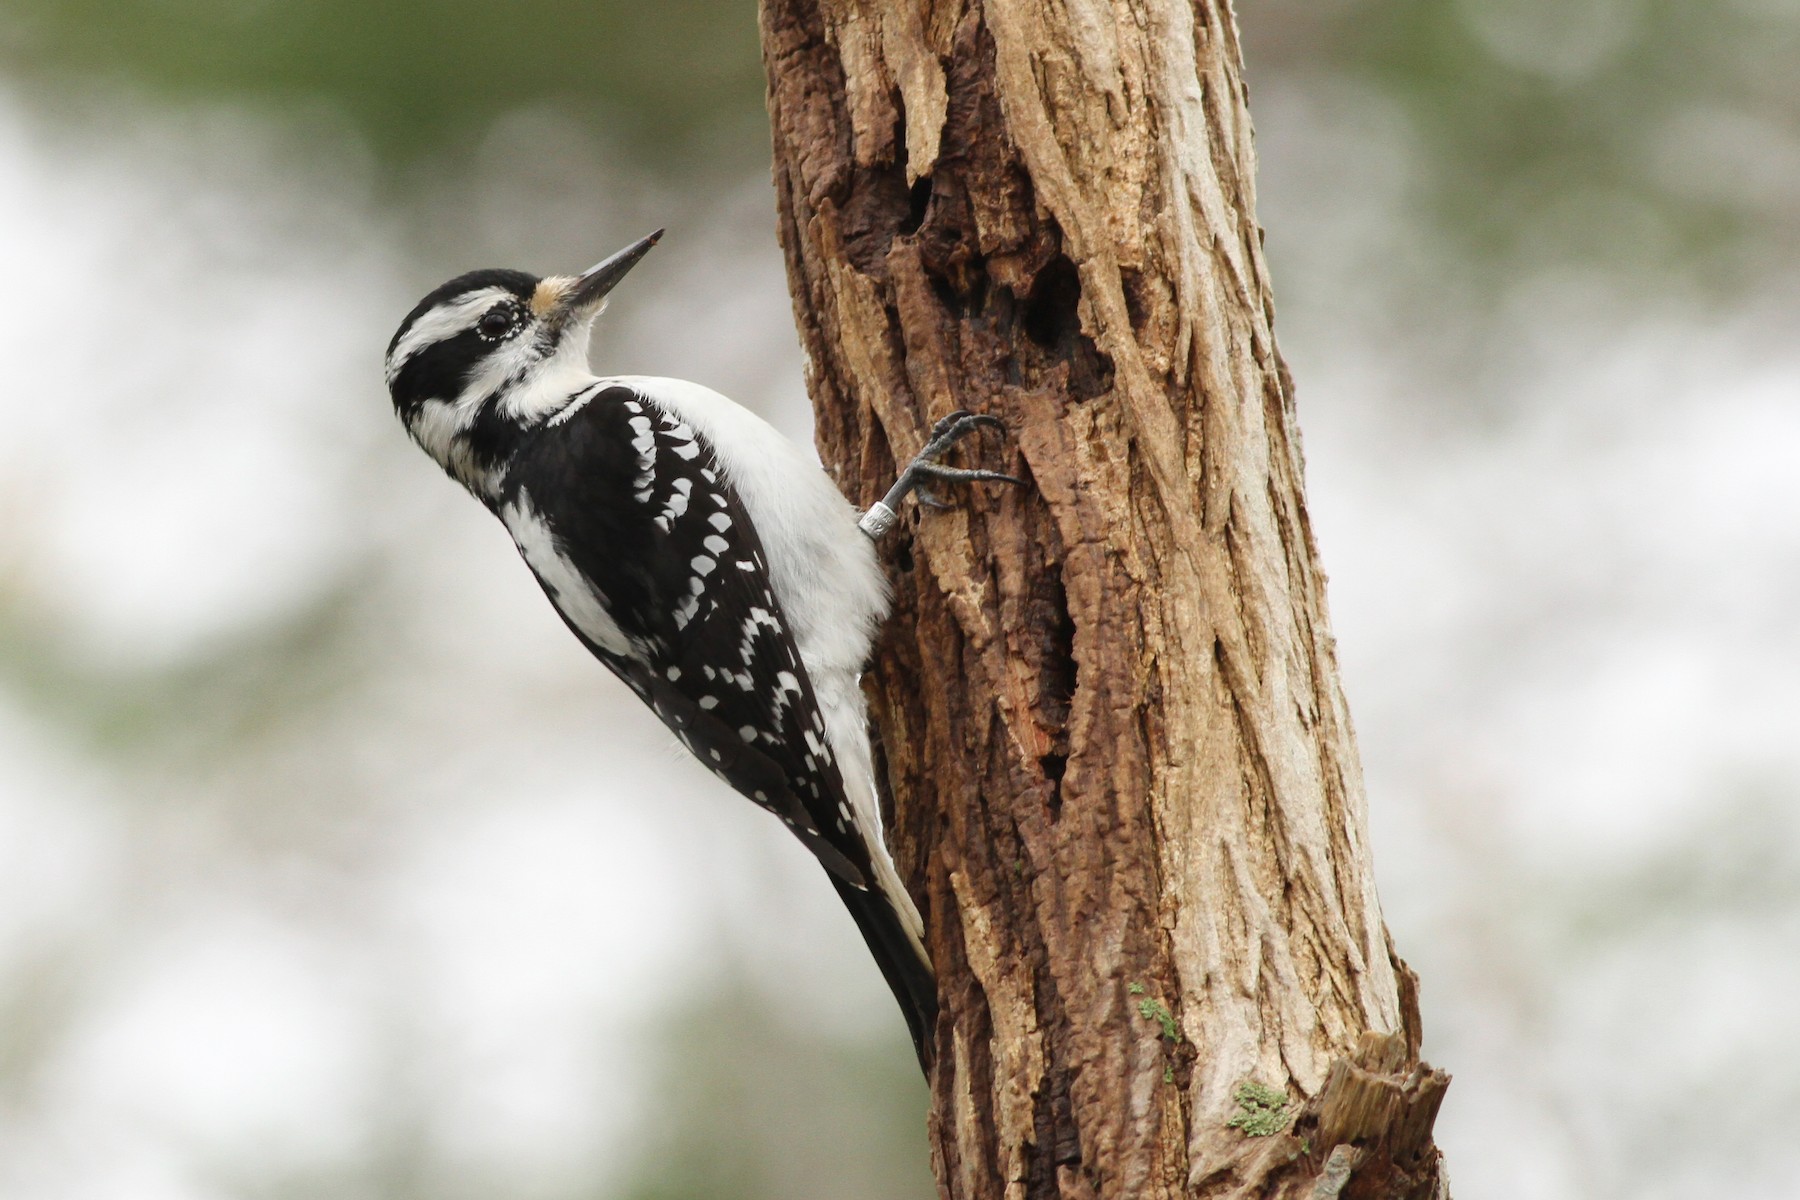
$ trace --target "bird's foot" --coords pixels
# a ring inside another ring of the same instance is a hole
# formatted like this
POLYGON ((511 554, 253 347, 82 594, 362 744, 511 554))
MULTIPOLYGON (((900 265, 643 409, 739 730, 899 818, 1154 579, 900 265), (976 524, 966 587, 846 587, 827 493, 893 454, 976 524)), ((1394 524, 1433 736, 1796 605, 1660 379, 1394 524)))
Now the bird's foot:
POLYGON ((1004 424, 997 417, 957 410, 937 422, 932 429, 925 446, 904 470, 886 496, 863 515, 859 526, 870 538, 878 538, 892 526, 897 518, 897 508, 908 493, 917 493, 920 504, 937 509, 950 507, 926 485, 933 483, 1001 482, 1022 486, 1024 481, 1008 474, 982 469, 946 467, 938 460, 963 438, 979 429, 990 428, 1005 433, 1004 424))

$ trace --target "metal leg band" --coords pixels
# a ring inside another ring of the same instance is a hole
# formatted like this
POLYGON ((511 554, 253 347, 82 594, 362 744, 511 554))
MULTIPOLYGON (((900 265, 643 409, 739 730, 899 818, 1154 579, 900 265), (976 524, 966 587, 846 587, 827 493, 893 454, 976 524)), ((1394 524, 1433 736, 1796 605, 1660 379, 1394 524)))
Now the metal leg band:
POLYGON ((878 539, 894 526, 897 520, 897 513, 884 502, 877 501, 864 513, 859 521, 859 529, 871 539, 878 539))

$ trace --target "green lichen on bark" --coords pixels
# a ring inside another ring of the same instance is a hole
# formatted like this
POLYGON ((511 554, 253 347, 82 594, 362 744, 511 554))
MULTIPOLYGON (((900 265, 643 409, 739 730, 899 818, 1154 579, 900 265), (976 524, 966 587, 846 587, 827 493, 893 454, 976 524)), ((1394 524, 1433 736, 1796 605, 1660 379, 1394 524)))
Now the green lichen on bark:
POLYGON ((1284 1092, 1250 1080, 1239 1084, 1232 1097, 1240 1109, 1226 1123, 1227 1127, 1240 1129, 1248 1137, 1267 1137, 1279 1132, 1289 1123, 1289 1097, 1284 1092))

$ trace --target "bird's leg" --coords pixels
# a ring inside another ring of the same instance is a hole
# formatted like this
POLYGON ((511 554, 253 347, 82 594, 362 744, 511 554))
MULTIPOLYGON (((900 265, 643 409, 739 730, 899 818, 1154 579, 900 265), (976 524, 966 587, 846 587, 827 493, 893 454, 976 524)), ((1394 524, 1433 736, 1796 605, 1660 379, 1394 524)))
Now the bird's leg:
POLYGON ((1022 485, 1023 481, 1012 476, 988 470, 955 468, 942 465, 938 460, 954 445, 972 432, 982 428, 1004 429, 1003 424, 993 416, 957 410, 935 423, 925 446, 903 471, 887 494, 864 513, 858 526, 870 539, 878 539, 891 528, 897 519, 897 508, 909 493, 916 492, 921 503, 934 508, 947 507, 924 486, 930 482, 1002 482, 1022 485))

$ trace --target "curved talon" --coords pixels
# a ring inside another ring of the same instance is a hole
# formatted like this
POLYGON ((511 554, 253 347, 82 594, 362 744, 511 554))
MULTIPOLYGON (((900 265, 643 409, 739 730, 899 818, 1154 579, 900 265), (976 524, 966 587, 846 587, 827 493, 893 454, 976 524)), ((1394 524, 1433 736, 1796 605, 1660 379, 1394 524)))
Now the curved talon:
POLYGON ((969 481, 1006 482, 1022 485, 1023 481, 1009 475, 984 469, 955 468, 933 463, 915 463, 908 472, 929 478, 950 481, 969 481))
POLYGON ((963 419, 971 415, 967 410, 957 409, 946 416, 935 422, 927 439, 927 443, 935 441, 949 431, 952 426, 963 419))
POLYGON ((934 459, 975 430, 985 428, 999 429, 1004 437, 1005 425, 996 418, 987 414, 972 414, 959 410, 937 422, 933 427, 926 445, 917 457, 926 460, 934 459))

